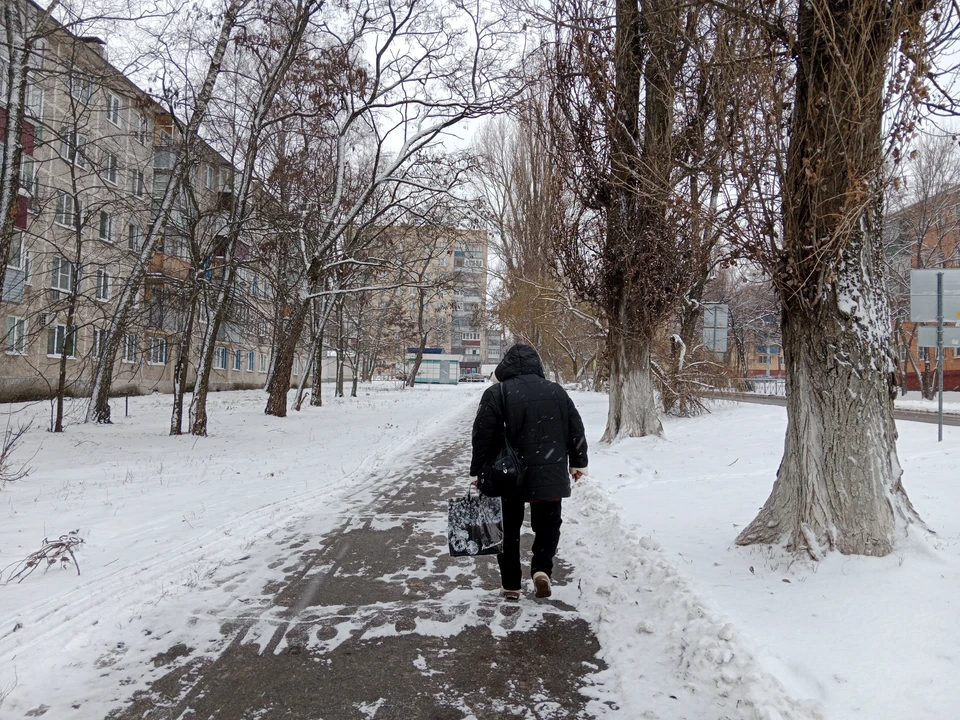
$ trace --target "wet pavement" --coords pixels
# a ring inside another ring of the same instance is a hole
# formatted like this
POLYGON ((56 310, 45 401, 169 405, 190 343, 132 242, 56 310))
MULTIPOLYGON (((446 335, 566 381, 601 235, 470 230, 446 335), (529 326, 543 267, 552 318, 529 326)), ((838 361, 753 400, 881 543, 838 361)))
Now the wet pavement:
MULTIPOLYGON (((466 420, 431 456, 391 479, 385 479, 375 500, 344 519, 339 529, 321 538, 303 536, 291 544, 277 580, 264 589, 264 600, 251 601, 249 614, 222 619, 223 651, 192 657, 192 648, 176 644, 152 659, 157 667, 172 667, 108 716, 112 720, 186 718, 336 720, 358 719, 459 720, 466 718, 590 718, 617 714, 615 705, 601 703, 597 674, 604 669, 595 635, 574 608, 555 599, 535 600, 528 577, 524 596, 518 603, 500 599, 495 557, 449 558, 445 535, 447 499, 465 491, 469 450, 466 420)), ((562 560, 563 540, 554 577, 555 585, 576 582, 562 560)), ((527 525, 523 540, 527 568, 532 537, 527 525)))

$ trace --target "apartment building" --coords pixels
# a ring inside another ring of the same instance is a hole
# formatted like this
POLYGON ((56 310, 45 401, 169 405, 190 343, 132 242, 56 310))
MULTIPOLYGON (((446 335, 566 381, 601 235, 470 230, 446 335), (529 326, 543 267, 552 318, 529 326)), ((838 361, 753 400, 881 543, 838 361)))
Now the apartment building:
MULTIPOLYGON (((64 356, 67 394, 85 394, 123 283, 141 250, 143 240, 168 183, 181 144, 173 117, 106 60, 104 44, 96 38, 77 37, 57 26, 39 43, 29 80, 27 121, 21 140, 25 156, 17 219, 18 232, 8 257, 0 309, 5 319, 6 335, 0 361, 0 401, 50 396, 57 390, 64 356)), ((148 278, 136 297, 137 317, 125 333, 113 388, 117 394, 172 390, 173 361, 186 340, 191 302, 200 308, 192 328, 193 349, 206 320, 206 306, 194 297, 198 272, 211 288, 228 280, 217 239, 232 201, 232 166, 210 147, 204 147, 191 174, 191 193, 181 193, 158 251, 150 261, 148 278)), ((228 319, 220 331, 212 389, 263 386, 269 365, 269 340, 266 329, 270 298, 255 249, 256 238, 249 238, 239 250, 243 264, 232 289, 228 319)), ((6 89, 0 86, 0 106, 5 102, 6 89)), ((5 120, 6 107, 0 107, 0 121, 5 120)))
MULTIPOLYGON (((460 374, 475 374, 486 361, 488 344, 484 309, 487 284, 487 235, 485 231, 445 227, 397 228, 388 233, 394 244, 394 252, 407 258, 418 284, 431 286, 423 295, 423 326, 426 336, 426 346, 457 358, 460 374)), ((407 356, 412 355, 419 342, 419 321, 421 297, 417 288, 411 286, 382 297, 378 305, 382 309, 392 306, 397 310, 385 333, 395 339, 396 347, 407 356)), ((389 364, 390 356, 388 352, 382 355, 382 368, 389 364)), ((398 369, 407 366, 408 359, 397 364, 398 369)))

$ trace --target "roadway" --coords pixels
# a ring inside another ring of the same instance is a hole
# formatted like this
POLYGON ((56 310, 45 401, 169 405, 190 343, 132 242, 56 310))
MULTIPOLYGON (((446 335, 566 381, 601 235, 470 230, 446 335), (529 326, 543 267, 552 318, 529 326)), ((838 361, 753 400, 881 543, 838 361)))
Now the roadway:
MULTIPOLYGON (((724 399, 739 402, 747 402, 757 404, 786 406, 786 398, 781 396, 759 395, 745 393, 715 392, 707 396, 716 399, 724 399)), ((936 411, 925 411, 909 409, 895 409, 894 414, 895 419, 899 420, 937 424, 938 420, 936 411)), ((960 415, 944 413, 943 418, 943 424, 949 426, 960 426, 960 415)))

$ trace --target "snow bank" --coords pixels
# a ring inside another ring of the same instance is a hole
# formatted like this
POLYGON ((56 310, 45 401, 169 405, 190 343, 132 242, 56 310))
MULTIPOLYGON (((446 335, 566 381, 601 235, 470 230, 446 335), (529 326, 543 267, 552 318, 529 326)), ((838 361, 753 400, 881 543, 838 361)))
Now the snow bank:
MULTIPOLYGON (((915 534, 903 540, 895 554, 881 559, 832 554, 820 563, 794 557, 779 548, 734 546, 735 536, 754 516, 769 494, 782 454, 787 415, 782 407, 727 403, 696 419, 665 419, 665 438, 630 439, 613 446, 591 445, 591 481, 606 494, 605 504, 593 512, 607 518, 611 528, 620 523, 663 547, 658 554, 695 588, 695 595, 706 602, 705 617, 716 614, 736 628, 734 639, 742 642, 763 672, 774 676, 790 695, 820 707, 827 720, 924 718, 928 720, 954 720, 960 707, 960 654, 960 626, 956 621, 956 599, 960 594, 960 485, 956 478, 960 460, 960 428, 945 427, 943 443, 937 443, 934 425, 898 421, 898 449, 906 490, 921 516, 938 532, 934 535, 915 534)), ((577 548, 579 566, 603 568, 607 574, 595 585, 618 587, 604 546, 615 541, 604 532, 602 539, 585 539, 588 549, 577 548)), ((607 410, 604 396, 580 392, 574 396, 593 442, 602 434, 607 410)), ((657 596, 673 581, 671 577, 631 582, 628 598, 640 587, 657 596)), ((760 706, 771 686, 759 680, 742 688, 746 698, 760 706)), ((645 618, 610 621, 611 629, 625 631, 645 618)), ((585 491, 573 499, 590 506, 595 494, 585 491)), ((614 603, 615 612, 624 613, 622 603, 614 603)))
POLYGON ((762 670, 735 625, 707 601, 695 585, 681 573, 657 540, 626 523, 600 480, 582 479, 566 517, 562 556, 574 562, 580 578, 577 590, 577 609, 596 626, 604 658, 617 678, 628 718, 736 718, 740 720, 822 719, 818 703, 795 701, 772 675, 762 670))

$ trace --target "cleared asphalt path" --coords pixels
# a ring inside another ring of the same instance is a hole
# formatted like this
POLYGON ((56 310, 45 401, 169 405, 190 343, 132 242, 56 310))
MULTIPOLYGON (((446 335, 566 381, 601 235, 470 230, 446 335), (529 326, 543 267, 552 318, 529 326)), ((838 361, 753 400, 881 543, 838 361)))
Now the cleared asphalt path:
MULTIPOLYGON (((453 559, 446 554, 445 526, 446 500, 465 489, 468 427, 464 422, 429 461, 388 483, 373 505, 345 520, 340 529, 324 538, 305 538, 291 546, 283 580, 264 590, 273 596, 268 608, 253 610, 249 618, 224 620, 221 632, 230 639, 220 656, 189 658, 189 649, 175 645, 153 663, 176 657, 176 666, 108 716, 114 720, 191 718, 333 720, 462 720, 466 718, 592 718, 587 696, 604 664, 596 656, 600 647, 587 622, 571 607, 554 600, 535 601, 529 588, 519 603, 500 600, 495 558, 453 559), (250 630, 267 616, 276 626, 267 642, 250 630)), ((570 571, 561 561, 555 572, 555 583, 568 583, 570 571)), ((615 706, 605 705, 603 715, 619 715, 615 706)), ((527 528, 525 536, 527 553, 531 539, 527 528)))
MULTIPOLYGON (((780 396, 756 395, 745 393, 709 393, 710 398, 769 405, 786 406, 786 398, 780 396)), ((936 412, 913 410, 895 409, 894 414, 895 419, 900 420, 937 424, 938 417, 936 412)), ((943 424, 950 426, 960 426, 960 415, 944 413, 943 418, 943 424)))

